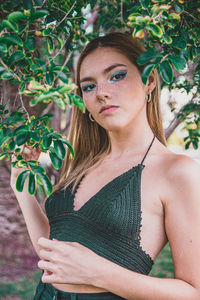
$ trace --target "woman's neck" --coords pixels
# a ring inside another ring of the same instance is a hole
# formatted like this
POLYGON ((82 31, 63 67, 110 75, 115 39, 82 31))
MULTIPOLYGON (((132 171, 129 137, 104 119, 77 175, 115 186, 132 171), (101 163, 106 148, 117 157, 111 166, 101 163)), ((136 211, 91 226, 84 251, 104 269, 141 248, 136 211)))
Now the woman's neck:
POLYGON ((126 130, 115 132, 114 131, 110 132, 109 133, 110 140, 111 144, 111 151, 109 155, 110 158, 119 158, 130 154, 143 152, 145 148, 149 145, 153 137, 153 133, 149 125, 147 126, 142 126, 142 128, 138 126, 134 128, 134 129, 130 127, 126 130))

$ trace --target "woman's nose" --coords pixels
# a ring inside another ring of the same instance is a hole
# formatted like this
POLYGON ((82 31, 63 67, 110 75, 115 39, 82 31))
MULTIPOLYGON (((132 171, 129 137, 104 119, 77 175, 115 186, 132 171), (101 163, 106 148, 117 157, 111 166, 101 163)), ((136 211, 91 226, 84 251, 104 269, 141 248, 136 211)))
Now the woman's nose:
POLYGON ((111 94, 107 87, 104 85, 100 85, 102 86, 98 86, 96 96, 98 101, 99 100, 105 100, 103 101, 108 100, 111 98, 111 94))

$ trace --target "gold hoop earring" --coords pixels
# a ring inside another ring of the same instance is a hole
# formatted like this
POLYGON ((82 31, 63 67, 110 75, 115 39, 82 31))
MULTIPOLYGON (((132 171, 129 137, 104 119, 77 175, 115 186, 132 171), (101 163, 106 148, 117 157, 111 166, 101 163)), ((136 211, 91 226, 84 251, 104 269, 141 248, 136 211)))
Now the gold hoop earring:
POLYGON ((89 111, 89 118, 91 122, 95 122, 94 118, 93 118, 91 113, 89 111))
POLYGON ((146 95, 146 99, 148 103, 149 102, 151 101, 151 93, 150 93, 146 95))

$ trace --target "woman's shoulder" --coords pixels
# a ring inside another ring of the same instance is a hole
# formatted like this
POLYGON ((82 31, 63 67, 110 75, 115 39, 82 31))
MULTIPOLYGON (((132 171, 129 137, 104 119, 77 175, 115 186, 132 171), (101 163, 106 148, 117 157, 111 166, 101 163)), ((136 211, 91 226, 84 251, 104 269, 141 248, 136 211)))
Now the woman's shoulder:
POLYGON ((200 164, 195 161, 195 160, 184 154, 178 154, 168 150, 168 154, 165 156, 165 160, 162 171, 164 175, 165 179, 165 187, 164 191, 166 199, 174 201, 180 199, 182 202, 184 198, 188 198, 189 195, 196 195, 200 192, 199 187, 200 189, 200 180, 199 182, 200 174, 200 164))
POLYGON ((185 154, 178 154, 171 151, 169 151, 168 158, 167 158, 165 166, 166 170, 166 175, 170 180, 178 178, 187 180, 191 178, 193 178, 200 175, 200 164, 198 163, 193 159, 187 155, 185 154))

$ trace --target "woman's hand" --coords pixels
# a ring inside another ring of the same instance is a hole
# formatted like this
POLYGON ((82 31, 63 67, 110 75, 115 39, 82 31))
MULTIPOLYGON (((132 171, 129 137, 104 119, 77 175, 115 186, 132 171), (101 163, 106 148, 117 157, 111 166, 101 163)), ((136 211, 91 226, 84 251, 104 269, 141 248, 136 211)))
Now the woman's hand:
POLYGON ((97 278, 100 273, 100 269, 106 266, 107 260, 81 244, 74 242, 65 242, 54 240, 53 241, 45 238, 40 238, 38 241, 38 245, 42 248, 39 254, 41 259, 38 263, 38 268, 45 270, 41 280, 46 283, 54 283, 77 284, 87 284, 94 285, 95 278, 97 278))

